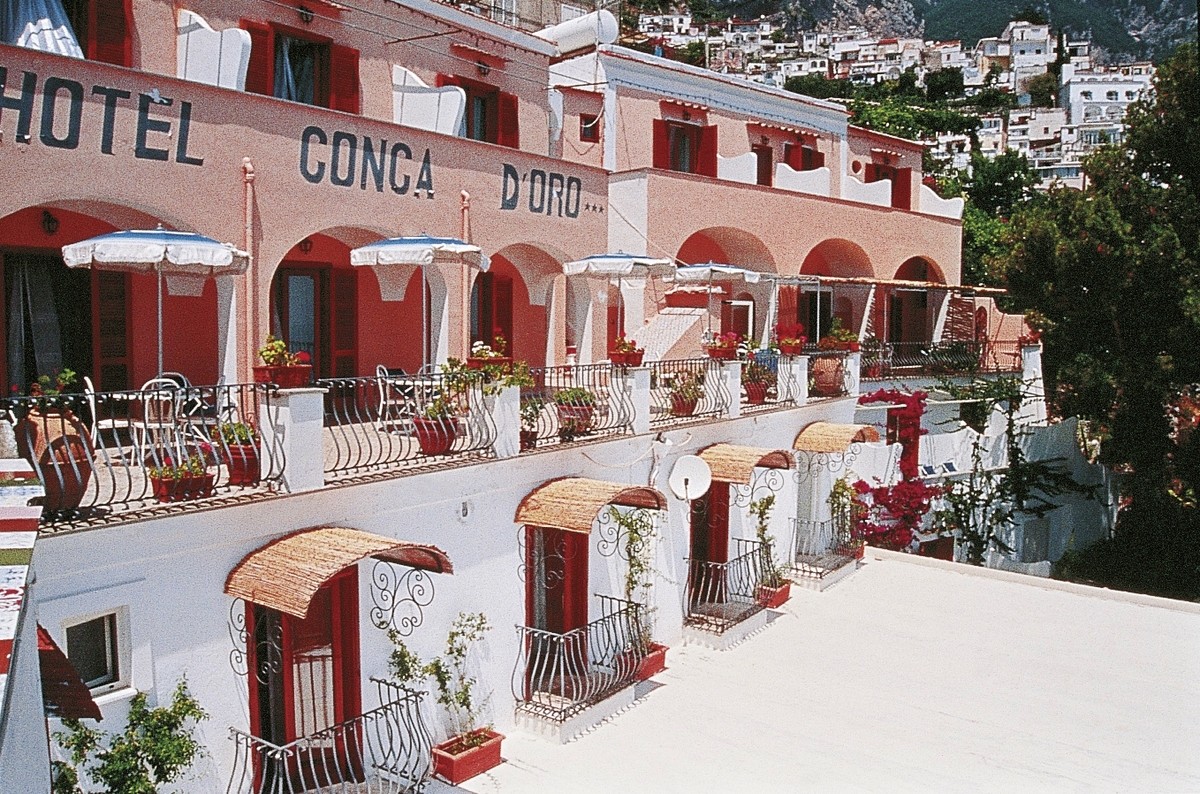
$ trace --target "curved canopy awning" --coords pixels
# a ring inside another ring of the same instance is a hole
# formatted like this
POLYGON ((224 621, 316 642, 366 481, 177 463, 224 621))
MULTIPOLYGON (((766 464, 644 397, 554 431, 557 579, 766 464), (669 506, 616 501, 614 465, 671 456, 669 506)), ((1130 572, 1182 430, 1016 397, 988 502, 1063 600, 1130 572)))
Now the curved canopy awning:
POLYGON ((653 487, 632 485, 575 477, 570 477, 548 481, 531 492, 519 503, 514 520, 520 524, 549 527, 589 534, 593 523, 607 505, 614 505, 659 510, 667 509, 667 501, 664 495, 653 487))
POLYGON ((821 453, 837 453, 847 451, 852 443, 861 442, 872 442, 881 440, 877 431, 872 425, 842 424, 823 422, 814 422, 803 429, 796 437, 792 448, 799 451, 821 453))
POLYGON ((312 599, 323 584, 343 570, 368 557, 438 573, 453 573, 452 563, 444 552, 433 546, 400 541, 346 527, 322 526, 297 531, 271 542, 247 555, 230 572, 225 585, 226 594, 301 618, 305 618, 312 599))
POLYGON ((750 485, 754 468, 764 468, 787 469, 793 467, 794 459, 790 451, 736 445, 725 443, 717 443, 699 452, 699 456, 709 465, 714 480, 750 485))

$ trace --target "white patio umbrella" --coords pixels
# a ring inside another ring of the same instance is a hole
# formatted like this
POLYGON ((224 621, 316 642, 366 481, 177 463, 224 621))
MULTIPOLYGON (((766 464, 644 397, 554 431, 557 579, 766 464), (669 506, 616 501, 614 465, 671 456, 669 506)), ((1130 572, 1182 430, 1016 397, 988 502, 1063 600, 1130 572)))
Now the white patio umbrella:
POLYGON ((615 253, 592 255, 582 259, 563 263, 563 273, 568 276, 583 275, 608 277, 610 281, 616 276, 618 291, 618 312, 623 318, 623 296, 621 288, 624 277, 643 278, 656 275, 668 277, 675 272, 674 262, 670 259, 635 255, 619 252, 615 253))
MULTIPOLYGON (((763 280, 772 279, 772 275, 727 264, 710 263, 704 264, 682 266, 676 269, 674 278, 675 282, 706 282, 708 287, 708 299, 711 303, 712 285, 713 280, 740 280, 747 284, 756 284, 763 280)), ((711 310, 706 319, 707 330, 711 335, 711 310)))
POLYGON ((98 236, 61 248, 66 266, 155 274, 157 278, 157 369, 160 376, 163 371, 163 304, 162 293, 164 273, 201 276, 236 275, 245 272, 249 262, 249 255, 233 246, 196 233, 166 230, 161 227, 153 230, 124 230, 98 236))
POLYGON ((372 267, 405 265, 416 266, 421 270, 422 333, 425 338, 422 343, 422 367, 428 362, 428 309, 426 302, 424 266, 438 263, 460 263, 486 272, 490 266, 490 260, 480 247, 456 238, 448 238, 420 235, 388 238, 354 249, 349 253, 352 266, 368 266, 372 267))

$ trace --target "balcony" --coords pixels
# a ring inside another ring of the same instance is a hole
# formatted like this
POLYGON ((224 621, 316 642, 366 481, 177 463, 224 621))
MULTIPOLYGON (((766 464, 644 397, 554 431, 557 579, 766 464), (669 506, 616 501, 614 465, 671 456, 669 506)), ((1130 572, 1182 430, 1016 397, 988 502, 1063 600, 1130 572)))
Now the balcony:
POLYGON ((791 576, 798 584, 821 591, 853 570, 858 550, 852 542, 848 515, 825 520, 794 519, 793 524, 793 534, 790 561, 791 576))
POLYGON ((764 608, 758 596, 759 587, 766 577, 768 566, 765 545, 755 540, 734 538, 733 542, 736 555, 727 562, 715 562, 690 558, 685 560, 688 570, 685 594, 685 625, 694 627, 711 634, 723 634, 761 612, 764 608))
POLYGON ((525 626, 517 626, 520 642, 512 684, 517 711, 554 723, 561 723, 634 684, 638 666, 646 654, 649 642, 641 604, 597 594, 603 616, 582 627, 561 634, 525 626))
POLYGON ((907 343, 876 342, 864 345, 862 364, 862 381, 890 380, 900 378, 940 376, 972 376, 982 374, 1020 373, 1022 369, 1021 353, 1018 342, 990 342, 955 341, 941 343, 929 342, 907 343))
POLYGON ((397 794, 422 790, 431 769, 431 738, 420 714, 421 693, 373 678, 382 705, 361 715, 283 745, 276 745, 234 728, 229 730, 236 747, 232 773, 226 794, 298 794, 302 792, 325 792, 343 794, 397 794))

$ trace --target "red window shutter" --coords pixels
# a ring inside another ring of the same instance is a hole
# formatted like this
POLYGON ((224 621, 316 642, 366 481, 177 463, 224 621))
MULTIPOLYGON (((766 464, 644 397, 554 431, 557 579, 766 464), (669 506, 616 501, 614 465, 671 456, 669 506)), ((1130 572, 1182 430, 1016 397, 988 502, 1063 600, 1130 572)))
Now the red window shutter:
POLYGON ((515 149, 519 147, 519 124, 518 101, 515 95, 500 92, 498 96, 498 106, 499 122, 496 143, 515 149))
POLYGON ((249 33, 251 41, 251 49, 246 77, 245 88, 247 92, 272 96, 274 83, 273 70, 274 59, 273 52, 273 33, 269 26, 263 23, 242 19, 240 27, 249 33))
POLYGON ((825 154, 814 148, 812 151, 812 168, 815 169, 823 168, 825 164, 825 154))
POLYGON ((359 53, 357 50, 343 46, 331 45, 330 53, 329 108, 355 114, 360 113, 359 53))
POLYGON ((332 344, 335 377, 352 377, 356 375, 357 341, 357 289, 356 272, 352 270, 333 270, 333 303, 332 344))
POLYGON ((511 278, 501 275, 497 275, 493 283, 493 324, 492 335, 499 334, 504 336, 508 343, 508 356, 514 355, 515 345, 513 323, 513 282, 511 278))
POLYGON ((90 23, 91 33, 90 40, 87 45, 89 59, 127 67, 132 65, 132 44, 131 29, 132 25, 131 0, 93 0, 90 23))
POLYGON ((697 166, 695 172, 699 174, 715 178, 717 174, 717 125, 710 125, 701 128, 699 141, 697 166))
POLYGON ((891 203, 893 207, 905 210, 911 210, 911 169, 905 168, 893 169, 892 180, 892 198, 891 203))
POLYGON ((653 121, 653 168, 669 170, 670 166, 669 138, 666 120, 657 119, 653 121))
POLYGON ((873 163, 867 163, 864 168, 864 182, 869 183, 876 182, 879 178, 878 167, 873 163))
POLYGON ((785 146, 785 160, 787 165, 794 170, 799 171, 803 170, 803 148, 798 144, 788 142, 785 146))

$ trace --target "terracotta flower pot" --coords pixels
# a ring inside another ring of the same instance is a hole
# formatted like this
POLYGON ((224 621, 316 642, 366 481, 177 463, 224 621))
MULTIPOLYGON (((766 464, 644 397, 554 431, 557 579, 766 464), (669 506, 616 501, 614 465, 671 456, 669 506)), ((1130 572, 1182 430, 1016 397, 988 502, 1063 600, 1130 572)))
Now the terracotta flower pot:
POLYGON ((567 429, 571 434, 578 435, 588 432, 591 428, 594 416, 594 405, 566 405, 556 404, 556 409, 558 416, 560 428, 567 429))
POLYGON ((617 352, 610 353, 610 359, 614 364, 618 363, 617 359, 611 357, 615 354, 620 359, 620 364, 624 366, 634 367, 638 367, 642 366, 645 353, 644 349, 641 350, 627 351, 623 353, 617 352))
POLYGON ((780 608, 790 597, 790 593, 791 581, 786 581, 778 587, 769 587, 765 585, 759 585, 756 594, 756 599, 759 604, 765 608, 780 608))
POLYGON ((457 423, 453 418, 435 419, 423 417, 414 417, 414 432, 421 450, 425 455, 444 455, 451 451, 452 446, 457 434, 457 423))
POLYGON ((764 382, 746 382, 744 385, 747 397, 747 403, 751 405, 760 405, 765 403, 768 390, 768 384, 764 382))
POLYGON ((536 448, 537 436, 538 434, 536 430, 525 430, 523 429, 519 431, 519 447, 520 451, 529 451, 536 448))
POLYGON ((792 344, 780 343, 779 347, 781 355, 794 356, 803 355, 803 343, 792 344))
POLYGON ((257 485, 260 479, 260 462, 258 444, 231 444, 226 448, 221 448, 221 456, 228 470, 228 484, 233 485, 257 485))
POLYGON ((254 379, 256 383, 273 383, 282 389, 301 388, 307 386, 312 382, 312 364, 296 364, 294 365, 278 366, 266 365, 253 367, 254 379))
POLYGON ((651 643, 648 652, 639 664, 635 676, 635 681, 645 681, 662 671, 666 668, 665 661, 668 646, 657 643, 651 643))
POLYGON ((713 359, 718 360, 733 360, 737 358, 737 347, 709 347, 705 349, 708 356, 713 359))
POLYGON ((469 356, 466 361, 468 369, 480 370, 487 366, 499 366, 506 372, 511 369, 513 362, 513 358, 509 356, 475 357, 469 356))
POLYGON ((608 352, 609 361, 615 366, 627 366, 629 353, 613 350, 608 352))
POLYGON ((815 396, 836 396, 842 393, 844 386, 844 369, 842 359, 838 357, 815 358, 811 366, 813 380, 811 392, 815 396))
POLYGON ((482 735, 487 737, 482 744, 464 748, 464 737, 455 737, 433 747, 434 774, 446 780, 452 785, 457 785, 465 781, 499 765, 502 761, 501 746, 504 736, 485 727, 466 736, 471 737, 482 735))
POLYGON ((671 394, 671 407, 670 411, 672 415, 682 417, 690 416, 694 415, 698 402, 698 398, 689 398, 679 394, 671 394))
POLYGON ((177 479, 164 477, 150 477, 156 501, 166 503, 192 500, 212 496, 215 475, 211 473, 206 473, 202 475, 192 475, 177 479))
POLYGON ((45 492, 43 507, 47 512, 73 509, 79 507, 86 492, 92 472, 90 452, 91 441, 85 426, 69 409, 60 407, 41 407, 30 411, 15 427, 19 453, 39 471, 45 492))

